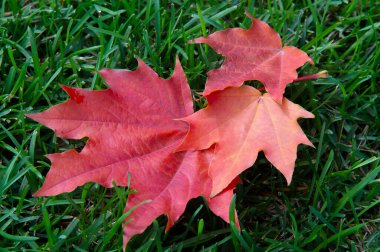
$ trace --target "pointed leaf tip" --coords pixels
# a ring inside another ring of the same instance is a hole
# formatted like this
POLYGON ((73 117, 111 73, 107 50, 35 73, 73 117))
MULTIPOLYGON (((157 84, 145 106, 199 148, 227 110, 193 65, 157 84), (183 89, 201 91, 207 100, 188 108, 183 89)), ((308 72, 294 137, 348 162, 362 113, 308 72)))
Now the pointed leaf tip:
POLYGON ((248 12, 250 11, 246 10, 245 11, 245 15, 251 19, 252 20, 254 20, 254 18, 252 14, 248 12))
POLYGON ((102 68, 104 69, 99 70, 99 74, 101 75, 104 80, 105 77, 104 76, 111 73, 112 69, 106 68, 102 68))

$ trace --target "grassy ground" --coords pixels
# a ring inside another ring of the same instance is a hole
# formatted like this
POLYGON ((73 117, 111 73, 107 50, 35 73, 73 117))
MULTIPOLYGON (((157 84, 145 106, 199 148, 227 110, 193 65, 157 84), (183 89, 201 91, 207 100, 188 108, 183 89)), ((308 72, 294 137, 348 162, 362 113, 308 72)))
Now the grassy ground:
POLYGON ((228 27, 249 27, 251 21, 243 14, 246 9, 256 17, 265 20, 280 33, 285 44, 300 47, 308 53, 316 64, 300 68, 301 76, 328 69, 331 78, 293 84, 287 88, 286 96, 315 114, 315 120, 301 120, 302 127, 317 148, 300 147, 293 183, 287 188, 284 178, 261 156, 256 164, 242 175, 243 183, 236 191, 236 204, 243 232, 239 234, 209 212, 201 199, 191 201, 183 217, 168 234, 164 235, 165 219, 161 217, 143 234, 132 240, 129 249, 135 251, 227 251, 235 250, 268 251, 379 251, 380 244, 379 213, 380 131, 379 42, 380 6, 377 1, 281 1, 192 1, 103 1, 49 1, 3 0, 0 4, 0 245, 0 251, 40 250, 95 251, 120 251, 122 243, 121 226, 114 224, 122 214, 127 194, 126 188, 105 189, 95 184, 87 184, 71 193, 45 198, 35 198, 31 196, 41 185, 49 168, 48 160, 42 155, 83 146, 82 142, 59 139, 48 129, 24 117, 25 113, 43 110, 68 98, 58 84, 95 89, 107 88, 96 71, 103 68, 135 68, 137 56, 148 62, 161 76, 168 77, 173 68, 175 55, 179 55, 193 90, 202 90, 205 80, 205 73, 220 64, 221 57, 205 46, 185 44, 187 40, 228 27))

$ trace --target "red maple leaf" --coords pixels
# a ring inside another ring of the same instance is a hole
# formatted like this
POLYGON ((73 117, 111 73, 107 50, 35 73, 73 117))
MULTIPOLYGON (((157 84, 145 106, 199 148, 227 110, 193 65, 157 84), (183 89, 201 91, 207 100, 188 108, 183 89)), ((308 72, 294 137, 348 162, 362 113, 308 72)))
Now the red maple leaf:
POLYGON ((224 89, 228 87, 238 87, 248 80, 257 80, 263 83, 266 89, 277 102, 281 102, 286 85, 294 81, 297 77, 296 69, 308 62, 313 63, 306 53, 293 46, 282 46, 281 38, 269 25, 264 22, 254 18, 248 14, 252 21, 251 27, 247 30, 239 28, 232 28, 216 32, 206 37, 200 37, 190 42, 197 43, 207 43, 216 51, 225 56, 225 60, 221 67, 208 72, 208 77, 205 89, 203 93, 206 96, 215 91, 224 89))
POLYGON ((315 117, 310 112, 284 98, 282 104, 277 103, 267 94, 262 95, 257 89, 245 85, 236 89, 236 87, 214 92, 207 96, 208 106, 192 115, 182 119, 190 124, 190 129, 184 141, 178 150, 196 150, 207 149, 216 143, 215 156, 211 163, 209 173, 213 181, 213 187, 211 196, 216 195, 226 187, 231 181, 235 177, 254 163, 259 152, 263 151, 268 160, 284 175, 288 183, 290 183, 294 168, 296 157, 297 146, 301 143, 313 146, 297 123, 298 117, 311 118, 315 117))
POLYGON ((129 196, 126 211, 146 200, 151 201, 135 209, 128 217, 129 221, 124 229, 124 246, 134 234, 141 233, 154 219, 163 214, 168 217, 167 229, 176 221, 183 212, 189 200, 202 195, 206 198, 212 211, 228 222, 229 205, 236 182, 235 181, 217 197, 210 199, 211 181, 208 175, 209 159, 214 149, 174 153, 188 130, 188 124, 174 119, 193 114, 193 105, 187 80, 179 61, 171 78, 166 80, 161 78, 139 59, 139 67, 136 71, 102 69, 101 74, 110 87, 108 90, 94 91, 63 86, 64 90, 70 95, 70 99, 41 113, 27 115, 29 117, 54 130, 59 137, 75 139, 89 138, 83 150, 79 152, 72 150, 47 156, 52 163, 43 185, 34 196, 49 196, 71 191, 87 182, 95 182, 107 187, 112 187, 112 181, 121 186, 128 185, 128 173, 131 173, 131 186, 138 192, 129 196))

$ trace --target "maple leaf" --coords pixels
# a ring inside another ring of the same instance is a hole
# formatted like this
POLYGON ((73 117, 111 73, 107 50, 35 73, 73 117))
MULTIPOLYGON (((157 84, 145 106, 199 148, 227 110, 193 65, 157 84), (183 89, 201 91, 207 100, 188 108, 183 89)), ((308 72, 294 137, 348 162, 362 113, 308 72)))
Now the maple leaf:
POLYGON ((228 87, 237 87, 242 85, 246 80, 257 80, 263 83, 267 91, 277 102, 281 103, 283 95, 286 85, 293 82, 297 77, 296 69, 308 62, 313 63, 306 53, 293 46, 282 46, 281 38, 269 25, 264 22, 254 18, 247 13, 252 21, 251 27, 247 30, 240 28, 232 28, 216 32, 206 37, 197 38, 191 41, 193 43, 207 43, 216 51, 225 56, 225 61, 219 69, 214 69, 208 72, 208 77, 203 94, 206 96, 215 91, 224 89, 228 87))
POLYGON ((154 219, 163 214, 168 217, 167 229, 176 221, 183 212, 189 200, 202 195, 206 198, 212 211, 228 222, 229 206, 236 182, 215 198, 210 199, 211 187, 211 180, 207 173, 213 148, 203 151, 174 152, 188 131, 188 124, 174 119, 193 114, 193 105, 187 79, 177 58, 175 71, 170 79, 162 79, 142 61, 138 60, 138 69, 134 71, 105 69, 100 72, 110 88, 106 90, 94 91, 63 86, 64 90, 70 95, 70 99, 43 112, 26 115, 54 130, 59 137, 74 139, 90 138, 82 151, 71 150, 46 156, 51 160, 51 168, 42 187, 33 196, 49 196, 71 191, 87 182, 95 182, 107 187, 112 187, 112 181, 121 186, 128 186, 128 173, 132 174, 130 186, 138 192, 129 196, 126 212, 143 201, 151 201, 135 209, 128 218, 129 222, 124 229, 124 247, 132 235, 142 232, 154 219))
POLYGON ((246 85, 236 88, 228 88, 224 90, 214 92, 207 96, 208 106, 192 115, 181 119, 190 124, 190 129, 184 141, 177 150, 197 150, 206 149, 216 143, 215 156, 212 161, 209 169, 209 173, 213 181, 212 196, 216 195, 226 187, 235 177, 254 163, 259 152, 263 151, 266 157, 285 177, 289 185, 293 172, 295 163, 297 147, 300 143, 313 146, 297 123, 297 118, 314 118, 313 114, 284 98, 282 104, 276 103, 267 92, 264 96, 255 88, 246 85))

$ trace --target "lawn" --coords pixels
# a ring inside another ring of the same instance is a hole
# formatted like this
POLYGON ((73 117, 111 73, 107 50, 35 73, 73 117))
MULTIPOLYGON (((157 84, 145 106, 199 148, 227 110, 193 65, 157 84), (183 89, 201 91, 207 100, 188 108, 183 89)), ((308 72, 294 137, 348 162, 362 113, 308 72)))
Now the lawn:
POLYGON ((135 69, 137 65, 136 56, 145 61, 162 77, 170 77, 178 54, 193 91, 203 91, 207 71, 219 67, 223 59, 208 46, 188 44, 188 40, 230 27, 249 28, 250 21, 244 13, 247 9, 255 17, 265 21, 281 35, 284 44, 296 46, 307 52, 314 62, 299 69, 300 76, 328 70, 330 78, 299 82, 288 86, 284 95, 313 113, 316 119, 298 120, 304 131, 316 148, 300 145, 293 181, 289 187, 282 175, 260 154, 257 162, 241 176, 242 182, 236 190, 236 205, 242 229, 241 233, 212 214, 201 197, 190 201, 185 213, 171 230, 165 235, 166 220, 162 215, 142 234, 134 237, 128 245, 128 251, 379 251, 380 243, 379 213, 380 131, 380 70, 380 3, 376 1, 281 1, 160 1, 156 0, 140 1, 90 1, 2 0, 0 6, 0 251, 122 251, 122 215, 130 189, 121 187, 107 189, 91 182, 71 192, 52 197, 35 198, 31 195, 42 185, 50 164, 45 154, 83 148, 86 139, 79 141, 60 139, 51 130, 25 117, 27 113, 38 112, 68 99, 59 84, 96 90, 108 88, 97 71, 103 68, 135 69))

